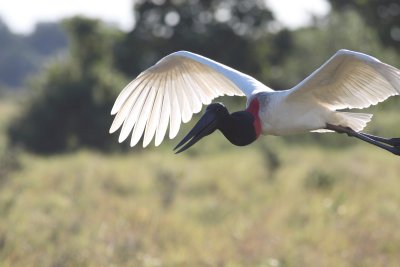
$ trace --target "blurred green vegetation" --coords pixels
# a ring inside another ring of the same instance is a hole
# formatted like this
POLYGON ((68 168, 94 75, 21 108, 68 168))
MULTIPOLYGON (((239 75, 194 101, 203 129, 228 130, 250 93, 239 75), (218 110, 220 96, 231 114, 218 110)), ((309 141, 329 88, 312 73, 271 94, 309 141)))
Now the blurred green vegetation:
POLYGON ((10 126, 8 130, 9 141, 13 145, 22 144, 25 148, 38 153, 50 153, 73 150, 83 146, 91 148, 106 149, 117 145, 109 136, 107 130, 111 121, 109 112, 118 91, 126 81, 121 75, 110 67, 110 55, 106 52, 111 50, 112 42, 116 35, 114 31, 103 29, 100 22, 79 17, 63 22, 70 34, 70 57, 66 60, 53 62, 42 75, 32 82, 31 96, 25 100, 23 110, 10 126))
POLYGON ((376 1, 366 0, 368 1, 360 0, 328 0, 334 9, 341 12, 351 10, 360 14, 363 19, 364 23, 373 28, 375 28, 380 40, 386 45, 391 47, 399 52, 400 52, 400 26, 399 22, 400 14, 400 6, 398 0, 382 0, 376 1))
MULTIPOLYGON (((219 132, 211 135, 183 154, 174 155, 172 149, 177 140, 167 140, 158 148, 126 150, 126 145, 118 144, 116 135, 107 135, 112 119, 109 112, 118 93, 130 79, 168 53, 181 49, 198 52, 250 74, 276 89, 289 88, 304 78, 341 47, 368 53, 399 68, 400 64, 396 34, 385 40, 381 23, 366 23, 373 15, 368 10, 400 8, 399 4, 388 1, 349 1, 347 5, 331 0, 334 8, 326 17, 316 18, 311 26, 293 30, 281 28, 274 19, 273 14, 262 1, 217 0, 199 1, 159 0, 141 1, 135 6, 137 22, 134 31, 124 33, 98 20, 76 17, 61 22, 69 38, 68 53, 48 61, 42 72, 26 83, 27 89, 15 93, 5 90, 0 91, 0 255, 0 266, 302 266, 397 266, 400 261, 400 197, 398 193, 400 168, 397 157, 368 145, 338 134, 308 134, 285 137, 264 137, 247 147, 233 147, 219 132)), ((376 115, 365 131, 374 134, 400 137, 399 117, 399 99, 393 98, 366 111, 376 115)), ((232 112, 243 108, 245 100, 237 97, 220 98, 232 112)), ((39 37, 31 42, 44 54, 51 50, 42 45, 39 37)), ((396 33, 396 20, 385 20, 384 25, 396 33)), ((197 118, 183 125, 178 139, 184 135, 197 118)), ((0 53, 0 70, 5 67, 0 53)))
MULTIPOLYGON (((40 157, 25 153, 18 155, 18 161, 9 163, 9 172, 1 176, 0 211, 2 218, 0 225, 0 258, 3 266, 280 266, 397 266, 399 261, 400 235, 398 228, 400 221, 400 199, 398 188, 400 167, 396 157, 368 145, 358 144, 338 149, 314 144, 290 144, 277 137, 267 137, 248 147, 237 148, 227 145, 222 135, 213 135, 188 153, 175 156, 167 145, 141 153, 118 154, 102 154, 91 151, 84 151, 49 157, 40 157)), ((9 158, 10 151, 4 156, 9 158)))

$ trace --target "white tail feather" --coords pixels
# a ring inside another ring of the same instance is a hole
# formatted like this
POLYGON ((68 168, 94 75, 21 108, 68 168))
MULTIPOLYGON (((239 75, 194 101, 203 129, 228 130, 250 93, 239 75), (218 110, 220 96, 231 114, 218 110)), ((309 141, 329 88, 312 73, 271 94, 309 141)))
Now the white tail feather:
MULTIPOLYGON (((331 124, 338 125, 345 127, 349 127, 353 130, 357 132, 359 132, 365 128, 368 122, 370 122, 373 115, 373 114, 362 113, 340 112, 335 112, 334 114, 334 118, 332 122, 330 122, 331 124)), ((333 131, 325 129, 319 129, 311 131, 313 132, 324 133, 329 132, 333 132, 333 131)))
POLYGON ((373 114, 361 113, 360 113, 340 112, 339 114, 343 117, 346 123, 344 126, 349 127, 355 131, 358 132, 362 130, 366 127, 367 123, 371 121, 373 114))
POLYGON ((348 127, 357 132, 361 131, 362 130, 366 127, 367 123, 371 121, 373 114, 361 113, 341 112, 336 112, 337 118, 339 120, 337 124, 341 126, 348 127))

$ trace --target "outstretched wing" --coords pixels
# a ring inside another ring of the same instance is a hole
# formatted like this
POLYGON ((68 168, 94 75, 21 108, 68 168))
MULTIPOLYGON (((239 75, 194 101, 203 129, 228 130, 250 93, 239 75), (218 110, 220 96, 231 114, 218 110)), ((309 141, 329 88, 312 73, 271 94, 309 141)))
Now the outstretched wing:
POLYGON ((200 112, 203 104, 208 104, 216 97, 224 95, 249 95, 261 84, 251 77, 210 59, 185 51, 179 51, 166 56, 153 66, 143 72, 129 84, 125 87, 118 97, 112 109, 111 114, 116 114, 110 130, 111 134, 122 126, 119 142, 124 141, 132 131, 131 146, 137 145, 144 132, 143 147, 147 146, 155 135, 155 146, 159 145, 162 141, 169 125, 169 137, 172 138, 176 136, 179 130, 181 121, 188 122, 194 113, 200 112))
POLYGON ((394 67, 384 63, 373 57, 362 53, 346 50, 340 50, 335 54, 329 60, 299 84, 290 90, 286 100, 297 100, 304 98, 314 97, 319 102, 333 110, 349 108, 365 108, 383 101, 389 97, 400 94, 400 71, 394 67))

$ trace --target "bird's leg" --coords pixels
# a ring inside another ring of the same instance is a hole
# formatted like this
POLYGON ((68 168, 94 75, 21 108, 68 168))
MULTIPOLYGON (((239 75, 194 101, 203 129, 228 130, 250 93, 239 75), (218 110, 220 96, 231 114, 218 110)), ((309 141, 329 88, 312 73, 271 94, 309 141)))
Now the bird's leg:
POLYGON ((378 141, 392 146, 400 148, 400 138, 386 138, 378 136, 376 136, 364 133, 360 133, 363 135, 376 141, 378 141))
POLYGON ((326 129, 336 131, 334 132, 341 133, 346 133, 348 136, 357 138, 364 141, 374 145, 392 153, 396 155, 400 155, 400 147, 397 146, 397 142, 393 141, 392 139, 396 140, 397 138, 388 139, 357 132, 348 127, 344 127, 339 125, 326 124, 326 129))

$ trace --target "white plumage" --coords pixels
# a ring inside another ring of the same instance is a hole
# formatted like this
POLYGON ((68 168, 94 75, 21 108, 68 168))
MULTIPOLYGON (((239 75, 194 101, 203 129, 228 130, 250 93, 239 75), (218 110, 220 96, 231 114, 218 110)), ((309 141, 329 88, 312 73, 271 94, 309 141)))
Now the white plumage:
POLYGON ((155 136, 156 147, 162 142, 169 124, 169 137, 174 138, 178 133, 181 121, 188 122, 194 113, 200 112, 203 104, 209 104, 214 98, 224 95, 245 95, 249 102, 256 97, 260 103, 259 113, 263 134, 282 135, 310 131, 327 131, 325 127, 327 123, 349 127, 356 131, 361 131, 371 119, 371 114, 341 112, 336 110, 351 108, 361 109, 385 100, 389 97, 400 93, 400 71, 368 55, 348 50, 340 50, 328 60, 328 61, 295 87, 282 91, 274 91, 252 77, 205 57, 185 51, 181 51, 170 54, 142 73, 122 90, 113 107, 111 114, 116 115, 109 132, 111 133, 122 127, 119 139, 121 143, 132 133, 130 145, 134 147, 144 134, 143 147, 147 146, 155 136))
POLYGON ((377 59, 368 55, 357 52, 346 50, 340 50, 334 55, 327 62, 291 90, 289 98, 293 97, 295 101, 297 97, 314 97, 319 101, 331 109, 335 110, 349 108, 365 108, 383 101, 389 97, 399 94, 400 90, 400 70, 381 62, 377 59))

